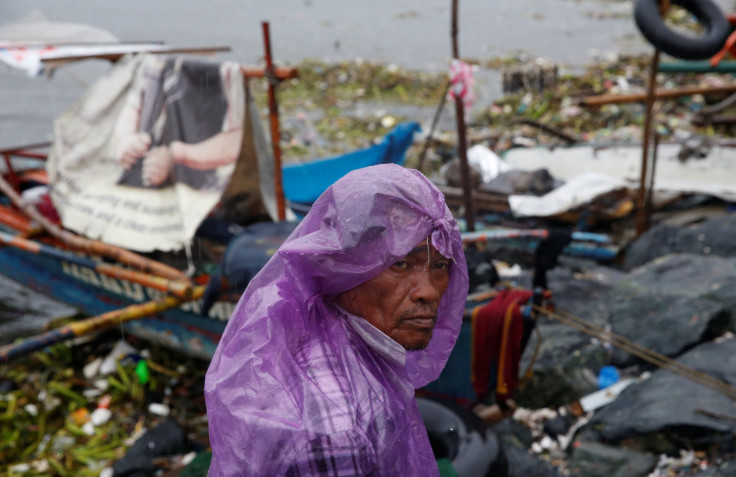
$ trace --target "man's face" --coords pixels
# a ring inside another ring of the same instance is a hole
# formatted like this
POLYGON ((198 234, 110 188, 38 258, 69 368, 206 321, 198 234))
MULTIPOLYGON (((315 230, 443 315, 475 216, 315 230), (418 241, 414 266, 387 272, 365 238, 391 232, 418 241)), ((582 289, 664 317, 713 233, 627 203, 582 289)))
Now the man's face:
POLYGON ((374 278, 356 287, 341 294, 336 302, 349 312, 363 318, 408 350, 423 350, 430 342, 437 317, 439 303, 449 284, 449 275, 450 261, 442 256, 427 240, 422 240, 410 253, 374 278))

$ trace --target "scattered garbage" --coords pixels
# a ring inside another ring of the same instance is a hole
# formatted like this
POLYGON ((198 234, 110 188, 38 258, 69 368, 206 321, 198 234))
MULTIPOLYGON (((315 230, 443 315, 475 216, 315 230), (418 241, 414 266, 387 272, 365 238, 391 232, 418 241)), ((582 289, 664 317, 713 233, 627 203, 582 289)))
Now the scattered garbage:
POLYGON ((208 430, 202 390, 206 368, 201 361, 158 348, 151 356, 156 361, 124 359, 136 350, 132 336, 120 341, 119 331, 98 335, 96 340, 76 346, 58 344, 9 364, 0 364, 0 375, 4 376, 0 390, 0 475, 73 475, 78 476, 117 475, 153 475, 152 471, 185 467, 196 455, 184 456, 194 451, 201 452, 208 448, 208 430), (102 379, 99 373, 90 373, 90 362, 96 368, 110 355, 118 359, 109 363, 112 370, 102 379), (141 379, 141 362, 145 362, 148 379, 141 379), (142 469, 143 474, 127 473, 136 470, 142 469), (160 463, 151 459, 166 456, 160 463), (186 423, 185 429, 177 423, 186 423), (185 372, 171 371, 178 368, 185 372))
MULTIPOLYGON (((182 475, 203 475, 209 465, 207 420, 202 391, 205 367, 201 361, 184 362, 182 357, 161 349, 143 350, 134 339, 113 332, 77 346, 56 345, 8 365, 0 363, 0 469, 0 474, 119 476, 179 469, 182 475)), ((580 76, 551 67, 533 82, 517 77, 513 93, 496 99, 474 113, 468 125, 469 160, 477 170, 478 184, 487 184, 507 171, 508 165, 500 157, 512 147, 563 146, 575 139, 596 144, 641 142, 645 109, 641 103, 612 104, 593 109, 581 106, 580 97, 601 94, 643 93, 649 64, 649 57, 622 57, 589 66, 580 76)), ((447 73, 409 72, 400 68, 356 62, 330 65, 310 60, 299 65, 300 78, 283 90, 280 105, 285 115, 300 114, 299 121, 284 124, 286 162, 325 156, 368 143, 411 114, 400 109, 403 103, 433 108, 445 92, 447 73), (377 103, 376 110, 366 115, 356 103, 377 103), (347 114, 333 114, 337 108, 347 114)), ((564 470, 565 453, 575 446, 575 436, 595 411, 615 401, 624 389, 647 378, 647 373, 634 379, 605 368, 590 377, 600 389, 579 399, 576 413, 564 408, 518 409, 513 420, 531 431, 531 450, 564 470)), ((661 102, 655 113, 655 128, 661 137, 686 144, 681 160, 700 160, 713 139, 729 137, 732 126, 704 113, 726 94, 690 96, 661 102)), ((678 455, 661 455, 652 476, 674 476, 678 472, 713 467, 717 462, 700 451, 687 450, 678 455)), ((455 132, 436 131, 427 172, 438 171, 454 157, 455 132)), ((715 73, 661 74, 659 80, 663 87, 716 85, 723 80, 715 73)), ((495 263, 499 276, 518 279, 524 273, 518 264, 495 263)), ((418 151, 409 150, 406 164, 413 167, 418 151)), ((524 59, 513 64, 521 73, 524 59)))
POLYGON ((598 376, 598 385, 599 389, 605 389, 619 381, 620 376, 618 371, 615 366, 603 366, 600 370, 598 376))
POLYGON ((166 420, 139 438, 128 450, 125 455, 114 463, 113 468, 115 477, 143 475, 152 475, 159 468, 153 461, 159 457, 188 453, 189 447, 186 436, 180 426, 173 421, 166 420))

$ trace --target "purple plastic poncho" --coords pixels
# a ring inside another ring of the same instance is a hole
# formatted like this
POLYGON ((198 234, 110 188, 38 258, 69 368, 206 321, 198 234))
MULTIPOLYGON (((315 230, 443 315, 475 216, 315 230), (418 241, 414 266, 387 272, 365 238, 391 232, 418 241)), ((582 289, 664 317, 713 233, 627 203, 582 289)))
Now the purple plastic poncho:
POLYGON ((468 277, 460 233, 440 191, 422 173, 391 164, 358 169, 341 178, 321 195, 302 222, 248 286, 226 328, 206 375, 205 392, 213 457, 209 475, 281 476, 324 475, 430 476, 440 475, 414 397, 414 390, 436 379, 444 366, 459 334, 468 288, 468 277), (442 255, 452 259, 449 286, 439 305, 437 322, 430 344, 422 351, 407 351, 362 319, 339 310, 333 303, 334 297, 380 274, 427 237, 442 255))

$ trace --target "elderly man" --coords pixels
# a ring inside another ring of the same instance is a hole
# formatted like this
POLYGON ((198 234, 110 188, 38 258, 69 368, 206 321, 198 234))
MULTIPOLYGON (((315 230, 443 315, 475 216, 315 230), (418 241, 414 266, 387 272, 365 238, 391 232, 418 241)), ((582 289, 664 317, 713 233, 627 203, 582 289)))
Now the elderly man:
POLYGON ((441 193, 421 173, 394 165, 379 165, 351 172, 323 193, 297 228, 247 288, 224 333, 208 371, 205 386, 213 458, 209 475, 284 476, 437 476, 438 470, 414 397, 414 390, 437 378, 459 334, 469 280, 459 231, 441 193))

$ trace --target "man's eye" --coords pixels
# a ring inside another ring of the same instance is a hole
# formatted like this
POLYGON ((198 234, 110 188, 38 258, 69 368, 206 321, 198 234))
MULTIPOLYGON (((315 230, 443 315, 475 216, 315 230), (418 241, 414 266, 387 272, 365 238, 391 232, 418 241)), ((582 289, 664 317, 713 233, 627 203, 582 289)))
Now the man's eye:
POLYGON ((433 268, 437 270, 447 270, 449 267, 449 262, 443 262, 445 261, 441 262, 437 262, 433 264, 433 268))
POLYGON ((409 264, 408 261, 404 260, 399 260, 394 263, 393 267, 399 269, 404 269, 408 268, 409 264))

